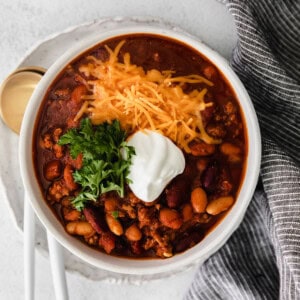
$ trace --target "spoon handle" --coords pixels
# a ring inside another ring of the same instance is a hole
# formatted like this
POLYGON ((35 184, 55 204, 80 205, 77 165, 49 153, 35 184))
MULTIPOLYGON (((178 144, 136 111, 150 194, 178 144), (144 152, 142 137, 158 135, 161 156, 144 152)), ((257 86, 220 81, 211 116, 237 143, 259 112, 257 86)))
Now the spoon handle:
POLYGON ((64 262, 63 249, 61 245, 57 241, 49 231, 47 231, 47 236, 48 244, 50 259, 52 274, 54 288, 56 299, 57 300, 65 300, 69 299, 68 296, 68 292, 66 278, 65 273, 64 262))
POLYGON ((25 296, 25 300, 34 300, 34 292, 35 270, 35 216, 27 195, 25 193, 24 202, 24 229, 23 227, 24 233, 24 282, 25 296))

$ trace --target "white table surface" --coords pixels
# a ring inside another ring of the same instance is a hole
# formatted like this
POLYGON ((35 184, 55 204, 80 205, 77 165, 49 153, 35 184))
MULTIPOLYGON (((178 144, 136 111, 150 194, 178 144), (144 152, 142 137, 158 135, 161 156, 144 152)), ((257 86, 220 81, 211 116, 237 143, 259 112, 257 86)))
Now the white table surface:
MULTIPOLYGON (((170 22, 199 37, 207 44, 216 50, 225 57, 229 59, 236 40, 236 35, 232 18, 222 4, 213 0, 121 0, 90 0, 86 1, 76 0, 0 0, 0 83, 16 67, 24 54, 35 44, 40 40, 44 40, 48 35, 61 31, 68 27, 105 17, 118 16, 150 16, 170 22)), ((194 270, 182 272, 171 277, 142 283, 138 285, 130 283, 114 284, 101 281, 94 281, 75 274, 67 273, 67 277, 70 299, 124 299, 128 300, 135 299, 151 300, 158 299, 182 299, 193 279, 194 270)), ((22 299, 24 290, 23 283, 23 235, 14 227, 7 205, 0 199, 0 299, 22 299)), ((48 259, 36 252, 36 299, 54 299, 50 267, 48 259)), ((0 138, 0 147, 4 147, 5 143, 0 138)))

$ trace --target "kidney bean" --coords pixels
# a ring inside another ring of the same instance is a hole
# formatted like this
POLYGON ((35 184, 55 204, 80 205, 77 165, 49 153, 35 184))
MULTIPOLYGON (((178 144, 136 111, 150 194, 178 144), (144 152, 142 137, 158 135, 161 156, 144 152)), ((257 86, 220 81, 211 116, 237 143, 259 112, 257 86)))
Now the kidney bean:
POLYGON ((160 220, 163 225, 170 228, 175 229, 179 229, 181 226, 183 222, 183 220, 181 216, 177 211, 172 209, 165 208, 161 210, 160 209, 159 218, 160 220))
POLYGON ((212 163, 207 167, 203 173, 201 178, 202 180, 202 184, 203 186, 206 190, 211 191, 214 189, 217 178, 218 170, 216 163, 212 163))
POLYGON ((185 176, 189 178, 192 178, 196 176, 198 170, 197 169, 197 158, 194 157, 190 155, 185 158, 186 162, 186 164, 183 173, 179 176, 183 177, 185 176))
POLYGON ((176 241, 175 246, 175 250, 178 254, 178 252, 182 252, 198 243, 204 236, 204 234, 200 231, 195 231, 193 232, 192 232, 187 235, 176 241))
POLYGON ((91 225, 97 233, 103 233, 107 231, 108 231, 108 229, 107 225, 104 220, 104 216, 101 210, 98 208, 94 206, 90 205, 91 206, 86 206, 83 210, 84 215, 86 219, 91 225))
POLYGON ((224 211, 228 210, 232 205, 234 201, 234 198, 231 196, 223 196, 225 197, 220 197, 213 200, 207 205, 206 212, 211 215, 217 215, 224 211))
POLYGON ((61 162, 58 160, 53 160, 49 162, 44 166, 44 176, 47 180, 51 181, 59 177, 60 177, 62 168, 61 162))
POLYGON ((189 177, 188 177, 184 175, 179 175, 171 182, 169 186, 166 190, 166 199, 168 207, 173 208, 177 207, 182 203, 187 201, 189 197, 189 192, 191 183, 189 177))

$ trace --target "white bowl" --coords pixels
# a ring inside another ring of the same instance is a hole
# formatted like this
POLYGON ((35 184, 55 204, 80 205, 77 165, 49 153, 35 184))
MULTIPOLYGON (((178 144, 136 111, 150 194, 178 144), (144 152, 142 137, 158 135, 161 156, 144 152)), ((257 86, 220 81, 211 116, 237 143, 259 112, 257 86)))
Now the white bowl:
POLYGON ((171 271, 196 262, 201 263, 218 250, 227 240, 241 222, 254 192, 259 174, 261 153, 261 145, 260 132, 255 111, 247 92, 239 79, 230 67, 227 61, 217 53, 195 38, 183 33, 167 29, 160 28, 153 26, 138 25, 134 26, 110 30, 93 37, 81 40, 75 47, 70 44, 70 50, 65 53, 50 67, 38 85, 30 100, 25 113, 20 134, 19 155, 23 183, 36 214, 45 227, 51 232, 60 243, 75 255, 94 266, 118 273, 135 274, 152 274, 171 271), (40 104, 44 97, 48 87, 64 67, 81 53, 99 43, 114 36, 126 35, 132 33, 153 33, 180 41, 194 48, 214 64, 225 77, 233 89, 243 112, 246 127, 248 142, 247 170, 237 199, 234 205, 220 224, 213 229, 201 242, 184 252, 167 259, 130 259, 111 256, 83 245, 80 241, 66 233, 62 225, 50 210, 41 192, 34 170, 32 150, 34 127, 40 104))

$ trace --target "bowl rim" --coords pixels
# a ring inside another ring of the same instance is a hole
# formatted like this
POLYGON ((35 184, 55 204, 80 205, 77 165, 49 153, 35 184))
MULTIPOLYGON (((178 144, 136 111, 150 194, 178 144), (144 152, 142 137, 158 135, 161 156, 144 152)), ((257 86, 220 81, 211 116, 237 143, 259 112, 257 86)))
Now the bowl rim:
POLYGON ((223 57, 195 37, 185 32, 181 32, 153 25, 143 25, 139 24, 121 28, 115 28, 84 39, 67 51, 55 61, 47 71, 32 95, 25 112, 21 128, 19 146, 19 158, 21 175, 24 187, 33 208, 40 221, 60 243, 72 253, 86 262, 92 265, 106 270, 124 274, 147 275, 172 271, 196 263, 201 263, 218 250, 225 243, 241 222, 254 192, 259 175, 261 156, 261 136, 257 117, 251 100, 245 88, 240 80, 223 57), (251 172, 246 172, 236 202, 221 223, 214 228, 201 242, 184 252, 167 259, 136 259, 124 258, 108 255, 84 245, 75 238, 67 234, 53 213, 49 214, 49 207, 43 197, 36 178, 33 165, 32 142, 36 117, 47 89, 60 72, 71 62, 83 53, 106 40, 116 36, 141 33, 152 34, 173 39, 191 47, 204 56, 217 67, 231 86, 235 93, 243 114, 244 121, 247 126, 248 152, 246 170, 251 166, 251 172))

